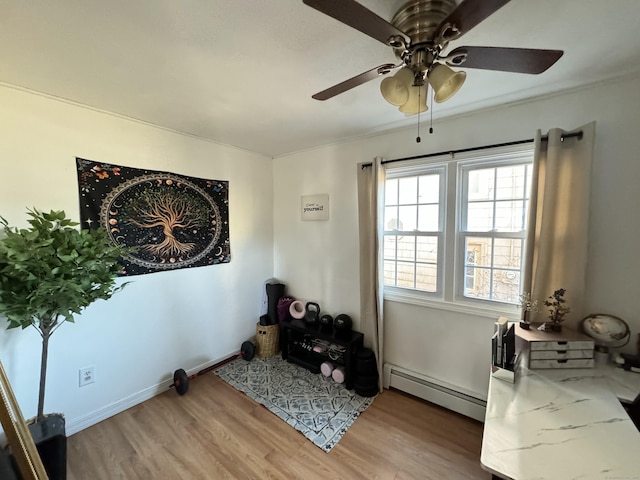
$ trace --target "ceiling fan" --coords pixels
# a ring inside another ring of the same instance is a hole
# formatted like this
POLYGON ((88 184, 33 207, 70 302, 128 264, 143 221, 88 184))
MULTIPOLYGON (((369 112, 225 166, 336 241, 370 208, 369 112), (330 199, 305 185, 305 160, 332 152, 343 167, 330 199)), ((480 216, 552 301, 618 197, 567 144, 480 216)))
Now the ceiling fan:
POLYGON ((403 113, 412 114, 426 111, 427 84, 431 85, 436 103, 446 101, 460 89, 466 77, 466 73, 462 71, 455 72, 450 67, 459 67, 532 74, 540 74, 549 68, 563 55, 563 51, 504 47, 462 46, 445 53, 448 43, 459 38, 511 0, 463 0, 459 4, 454 0, 410 0, 397 11, 390 23, 354 0, 302 0, 305 4, 391 47, 400 61, 396 64, 386 63, 337 84, 312 96, 315 100, 326 100, 362 84, 399 68, 396 74, 383 80, 380 87, 383 97, 403 113))

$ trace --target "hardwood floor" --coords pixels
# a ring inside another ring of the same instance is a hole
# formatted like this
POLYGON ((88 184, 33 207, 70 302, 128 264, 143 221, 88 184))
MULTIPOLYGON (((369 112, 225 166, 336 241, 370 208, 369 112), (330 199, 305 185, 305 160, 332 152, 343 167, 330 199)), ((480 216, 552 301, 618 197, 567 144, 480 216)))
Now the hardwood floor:
POLYGON ((303 479, 308 480, 349 479, 384 479, 395 480, 422 479, 444 480, 467 479, 490 479, 491 475, 481 469, 479 462, 482 432, 481 423, 393 390, 385 390, 360 417, 331 451, 327 454, 273 414, 211 373, 192 380, 188 394, 180 397, 173 391, 169 391, 76 434, 68 438, 68 480, 156 479, 161 480, 184 479, 303 479))

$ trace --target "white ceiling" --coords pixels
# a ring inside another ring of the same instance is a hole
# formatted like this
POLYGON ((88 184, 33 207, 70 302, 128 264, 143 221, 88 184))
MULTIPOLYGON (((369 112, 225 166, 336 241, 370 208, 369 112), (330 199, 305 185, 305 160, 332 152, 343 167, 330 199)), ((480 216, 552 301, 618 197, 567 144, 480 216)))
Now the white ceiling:
MULTIPOLYGON (((413 124, 416 117, 407 117, 381 98, 378 79, 326 101, 314 101, 310 95, 378 65, 396 60, 390 48, 303 4, 301 0, 30 0, 0 0, 0 81, 226 144, 271 156, 275 156, 413 124)), ((466 83, 456 96, 433 109, 434 119, 568 89, 640 70, 640 0, 513 0, 450 46, 473 45, 560 49, 566 52, 559 62, 543 74, 536 76, 469 69, 466 83)), ((405 0, 361 0, 362 4, 389 21, 405 0)))

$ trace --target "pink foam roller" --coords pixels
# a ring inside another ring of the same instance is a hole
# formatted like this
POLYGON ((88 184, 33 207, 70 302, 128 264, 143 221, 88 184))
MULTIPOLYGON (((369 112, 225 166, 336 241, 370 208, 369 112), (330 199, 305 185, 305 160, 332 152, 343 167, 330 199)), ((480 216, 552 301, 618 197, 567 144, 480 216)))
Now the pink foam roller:
POLYGON ((323 362, 320 367, 322 373, 325 377, 329 377, 331 376, 334 369, 333 365, 329 362, 323 362))
POLYGON ((332 375, 332 377, 334 381, 341 384, 344 383, 345 377, 344 367, 337 367, 333 370, 332 375))

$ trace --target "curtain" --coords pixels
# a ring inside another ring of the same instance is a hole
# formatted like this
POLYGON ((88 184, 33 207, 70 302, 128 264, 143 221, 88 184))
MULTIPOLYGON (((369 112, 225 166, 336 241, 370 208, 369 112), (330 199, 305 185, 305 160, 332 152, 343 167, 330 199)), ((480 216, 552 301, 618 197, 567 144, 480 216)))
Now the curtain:
POLYGON ((523 291, 531 294, 531 298, 539 300, 539 312, 532 312, 529 319, 533 322, 543 322, 548 320, 547 311, 542 302, 555 291, 562 288, 566 290, 565 298, 571 310, 566 319, 575 325, 585 316, 582 307, 584 300, 588 239, 590 182, 595 130, 595 121, 576 130, 582 132, 582 137, 562 137, 568 133, 560 129, 550 129, 545 142, 540 131, 536 132, 528 224, 527 244, 524 268, 523 291))
POLYGON ((381 158, 376 157, 370 165, 357 164, 358 210, 359 216, 360 276, 360 309, 361 329, 364 334, 365 343, 375 353, 379 375, 379 388, 382 392, 384 326, 383 317, 383 270, 382 266, 383 250, 383 230, 382 221, 384 208, 380 200, 384 198, 385 172, 381 162, 381 158))

